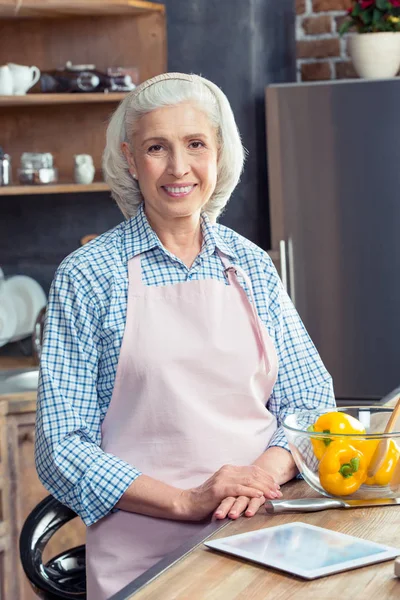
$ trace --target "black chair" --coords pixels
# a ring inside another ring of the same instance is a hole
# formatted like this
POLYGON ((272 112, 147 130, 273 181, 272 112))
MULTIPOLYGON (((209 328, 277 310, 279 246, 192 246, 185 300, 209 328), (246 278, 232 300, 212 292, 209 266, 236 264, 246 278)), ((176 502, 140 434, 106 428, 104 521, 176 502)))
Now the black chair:
POLYGON ((35 593, 43 600, 86 600, 85 545, 76 547, 59 554, 43 565, 42 557, 43 551, 49 540, 60 527, 77 516, 72 510, 62 504, 52 496, 48 496, 36 506, 27 518, 22 529, 19 542, 21 562, 25 573, 35 593))

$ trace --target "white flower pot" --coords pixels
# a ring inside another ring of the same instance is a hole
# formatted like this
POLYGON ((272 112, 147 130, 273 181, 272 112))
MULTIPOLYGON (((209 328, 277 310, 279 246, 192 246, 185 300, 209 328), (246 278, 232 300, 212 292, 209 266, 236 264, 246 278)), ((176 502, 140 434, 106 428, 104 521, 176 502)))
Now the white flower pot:
POLYGON ((360 77, 371 79, 378 79, 394 77, 398 72, 400 68, 400 32, 378 32, 376 33, 370 33, 356 34, 349 36, 348 43, 348 51, 353 63, 355 70, 360 77))

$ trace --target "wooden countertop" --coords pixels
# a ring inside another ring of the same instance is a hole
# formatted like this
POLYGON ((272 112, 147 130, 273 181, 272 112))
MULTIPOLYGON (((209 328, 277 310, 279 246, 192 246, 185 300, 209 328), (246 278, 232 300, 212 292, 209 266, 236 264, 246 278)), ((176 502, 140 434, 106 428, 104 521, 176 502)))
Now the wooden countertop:
MULTIPOLYGON (((306 598, 322 600, 334 599, 377 598, 381 600, 398 600, 400 596, 400 580, 394 576, 394 561, 381 563, 314 580, 308 581, 226 555, 220 554, 208 549, 201 543, 178 562, 133 594, 119 592, 114 600, 160 600, 236 600, 294 600, 306 598)), ((298 521, 315 525, 393 546, 400 546, 400 506, 377 508, 338 509, 311 513, 296 513, 268 516, 262 508, 255 517, 249 519, 244 517, 232 522, 208 539, 214 539, 271 526, 298 521)), ((295 481, 283 486, 284 498, 314 497, 318 495, 304 482, 295 481)))

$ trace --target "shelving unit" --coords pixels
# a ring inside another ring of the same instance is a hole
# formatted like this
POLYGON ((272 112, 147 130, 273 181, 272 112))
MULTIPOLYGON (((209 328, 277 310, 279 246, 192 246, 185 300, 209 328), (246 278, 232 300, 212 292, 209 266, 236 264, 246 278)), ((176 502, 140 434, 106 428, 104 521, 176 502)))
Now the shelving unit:
POLYGON ((39 195, 48 194, 75 193, 107 191, 109 190, 109 186, 104 182, 100 181, 98 182, 94 182, 88 185, 71 183, 65 183, 42 185, 17 185, 0 187, 0 196, 23 195, 39 195))
POLYGON ((164 12, 164 5, 140 0, 18 0, 0 0, 0 12, 2 17, 13 18, 62 18, 79 15, 86 16, 129 15, 139 16, 151 12, 164 12))
MULTIPOLYGON (((141 81, 167 70, 165 6, 161 4, 137 0, 21 0, 0 0, 0 25, 1 31, 0 64, 11 62, 24 65, 36 65, 42 72, 64 66, 68 60, 75 64, 95 64, 98 69, 104 71, 109 67, 138 67, 141 81)), ((86 186, 73 185, 74 155, 84 153, 92 155, 96 169, 96 179, 101 179, 101 158, 105 143, 105 130, 111 114, 121 100, 125 97, 126 93, 60 94, 41 94, 38 85, 24 96, 0 96, 0 145, 12 156, 13 180, 17 181, 16 169, 20 166, 20 157, 23 152, 52 152, 60 178, 60 186, 14 186, 0 189, 0 196, 20 194, 65 193, 108 190, 107 185, 101 182, 86 186)))
POLYGON ((58 93, 59 94, 48 93, 44 94, 40 93, 30 93, 24 96, 6 96, 0 95, 0 108, 5 107, 20 107, 41 106, 69 104, 86 104, 109 103, 114 103, 119 102, 125 98, 126 93, 76 93, 66 94, 58 93))

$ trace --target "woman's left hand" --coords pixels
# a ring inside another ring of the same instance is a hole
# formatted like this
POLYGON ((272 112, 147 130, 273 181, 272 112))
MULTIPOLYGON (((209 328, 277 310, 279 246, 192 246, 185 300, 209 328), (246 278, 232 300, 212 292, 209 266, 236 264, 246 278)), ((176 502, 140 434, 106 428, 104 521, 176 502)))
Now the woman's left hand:
POLYGON ((266 500, 264 496, 257 498, 251 498, 244 496, 240 496, 238 497, 228 497, 223 500, 214 512, 213 518, 218 520, 226 518, 227 516, 232 519, 237 519, 243 512, 245 517, 253 517, 266 500))

